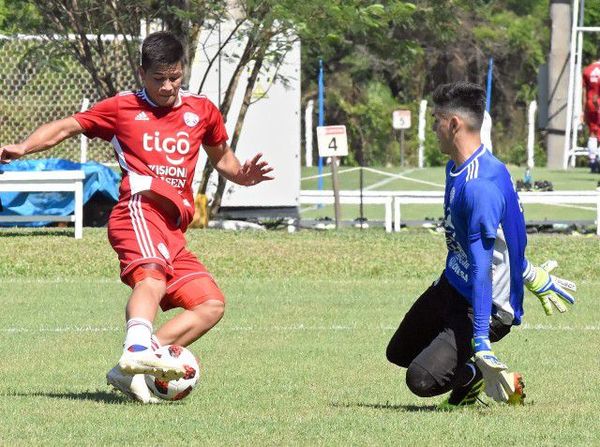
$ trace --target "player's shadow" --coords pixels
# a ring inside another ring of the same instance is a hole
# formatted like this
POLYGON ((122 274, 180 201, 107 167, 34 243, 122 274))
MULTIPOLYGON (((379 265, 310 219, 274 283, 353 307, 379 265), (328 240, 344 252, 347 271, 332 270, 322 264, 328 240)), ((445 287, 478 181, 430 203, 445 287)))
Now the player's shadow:
POLYGON ((405 405, 385 403, 377 403, 355 402, 332 402, 330 405, 334 407, 343 408, 368 408, 372 409, 393 411, 414 412, 428 412, 439 411, 436 405, 425 405, 421 406, 417 405, 405 405))
POLYGON ((138 403, 126 397, 116 393, 103 391, 96 391, 70 392, 41 392, 21 393, 17 392, 4 394, 5 396, 20 397, 43 397, 70 400, 76 400, 100 402, 110 404, 138 403))
POLYGON ((64 229, 50 230, 37 230, 23 231, 7 229, 2 229, 0 226, 0 238, 5 237, 22 237, 45 236, 61 236, 73 238, 73 230, 68 228, 64 229))

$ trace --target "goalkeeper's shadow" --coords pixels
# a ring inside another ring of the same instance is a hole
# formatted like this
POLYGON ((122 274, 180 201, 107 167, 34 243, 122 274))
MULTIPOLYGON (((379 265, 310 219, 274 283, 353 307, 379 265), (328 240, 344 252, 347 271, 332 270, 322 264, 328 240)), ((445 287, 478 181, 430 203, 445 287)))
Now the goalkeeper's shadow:
POLYGON ((439 411, 437 405, 415 405, 393 404, 388 402, 384 403, 351 402, 333 402, 329 405, 339 408, 364 408, 393 411, 412 412, 434 412, 439 411))

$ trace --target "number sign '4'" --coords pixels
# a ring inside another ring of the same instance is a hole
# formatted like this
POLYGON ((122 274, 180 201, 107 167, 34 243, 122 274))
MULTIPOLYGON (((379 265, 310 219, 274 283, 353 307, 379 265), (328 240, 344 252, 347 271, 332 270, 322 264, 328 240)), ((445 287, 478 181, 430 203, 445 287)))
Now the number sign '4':
POLYGON ((317 127, 317 134, 319 154, 320 157, 344 156, 348 156, 348 147, 346 129, 345 125, 335 125, 333 126, 323 126, 317 127))

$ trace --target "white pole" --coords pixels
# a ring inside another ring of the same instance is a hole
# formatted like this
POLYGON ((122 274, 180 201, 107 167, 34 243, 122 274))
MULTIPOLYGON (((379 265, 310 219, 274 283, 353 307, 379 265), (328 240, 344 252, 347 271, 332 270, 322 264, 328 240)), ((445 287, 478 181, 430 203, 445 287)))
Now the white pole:
POLYGON ((583 62, 582 59, 583 39, 584 35, 583 32, 579 31, 578 36, 577 60, 576 64, 575 75, 576 75, 575 84, 574 111, 573 122, 577 123, 580 115, 582 111, 582 76, 583 70, 582 66, 583 62))
POLYGON ((596 235, 600 237, 600 188, 596 188, 597 194, 597 200, 596 205, 597 209, 596 222, 596 235))
POLYGON ((572 26, 571 35, 569 61, 569 67, 568 90, 567 98, 566 123, 564 143, 563 164, 563 169, 567 169, 572 144, 570 140, 573 120, 573 107, 575 80, 575 61, 577 37, 577 26, 579 3, 580 0, 573 0, 572 20, 571 25, 572 26))
POLYGON ((419 110, 418 136, 419 145, 418 148, 418 167, 423 169, 424 165, 424 148, 425 138, 426 118, 427 100, 421 100, 419 110))
MULTIPOLYGON (((88 142, 88 138, 82 133, 80 137, 80 159, 81 163, 86 163, 87 161, 88 142)), ((83 112, 87 110, 89 106, 89 98, 84 97, 82 101, 81 110, 79 111, 83 112)))
POLYGON ((313 165, 313 123, 314 101, 309 99, 305 111, 305 166, 310 167, 313 165))
POLYGON ((575 152, 578 148, 577 142, 578 124, 579 118, 581 111, 581 106, 582 102, 581 98, 582 92, 582 59, 583 37, 583 31, 577 31, 577 48, 574 86, 575 94, 574 92, 573 114, 571 122, 572 130, 571 140, 572 154, 570 158, 570 165, 574 169, 576 160, 575 152))
POLYGON ((491 115, 485 109, 481 128, 480 131, 480 138, 483 145, 493 154, 493 149, 491 137, 492 125, 493 125, 491 115))
POLYGON ((534 99, 529 105, 528 112, 528 129, 527 152, 528 155, 527 166, 529 169, 533 169, 534 165, 534 151, 535 129, 535 116, 537 108, 537 103, 534 99))

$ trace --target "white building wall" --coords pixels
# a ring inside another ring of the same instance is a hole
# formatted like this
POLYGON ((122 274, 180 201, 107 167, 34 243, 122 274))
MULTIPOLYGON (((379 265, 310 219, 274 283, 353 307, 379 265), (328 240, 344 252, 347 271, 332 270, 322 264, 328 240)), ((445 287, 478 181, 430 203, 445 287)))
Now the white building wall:
MULTIPOLYGON (((263 159, 273 166, 275 179, 252 187, 244 187, 228 182, 222 204, 226 207, 297 207, 300 190, 300 140, 301 136, 300 81, 300 45, 299 40, 293 44, 278 73, 287 80, 285 86, 282 81, 272 82, 276 67, 263 68, 253 94, 253 102, 248 109, 236 153, 237 157, 243 162, 259 152, 263 152, 263 159), (257 99, 264 93, 263 99, 257 99)), ((235 38, 226 47, 220 60, 214 62, 201 92, 218 105, 224 96, 237 62, 235 55, 241 55, 245 43, 235 38)), ((190 83, 190 91, 196 92, 210 60, 216 53, 219 46, 219 35, 217 31, 211 33, 201 33, 197 52, 192 69, 192 77, 190 83)), ((251 70, 249 66, 242 75, 226 123, 228 133, 231 139, 251 70)), ((233 26, 233 22, 221 25, 221 40, 225 40, 233 26)), ((195 181, 199 181, 206 158, 206 153, 202 153, 195 181)), ((216 188, 216 173, 210 181, 209 196, 216 188)))

